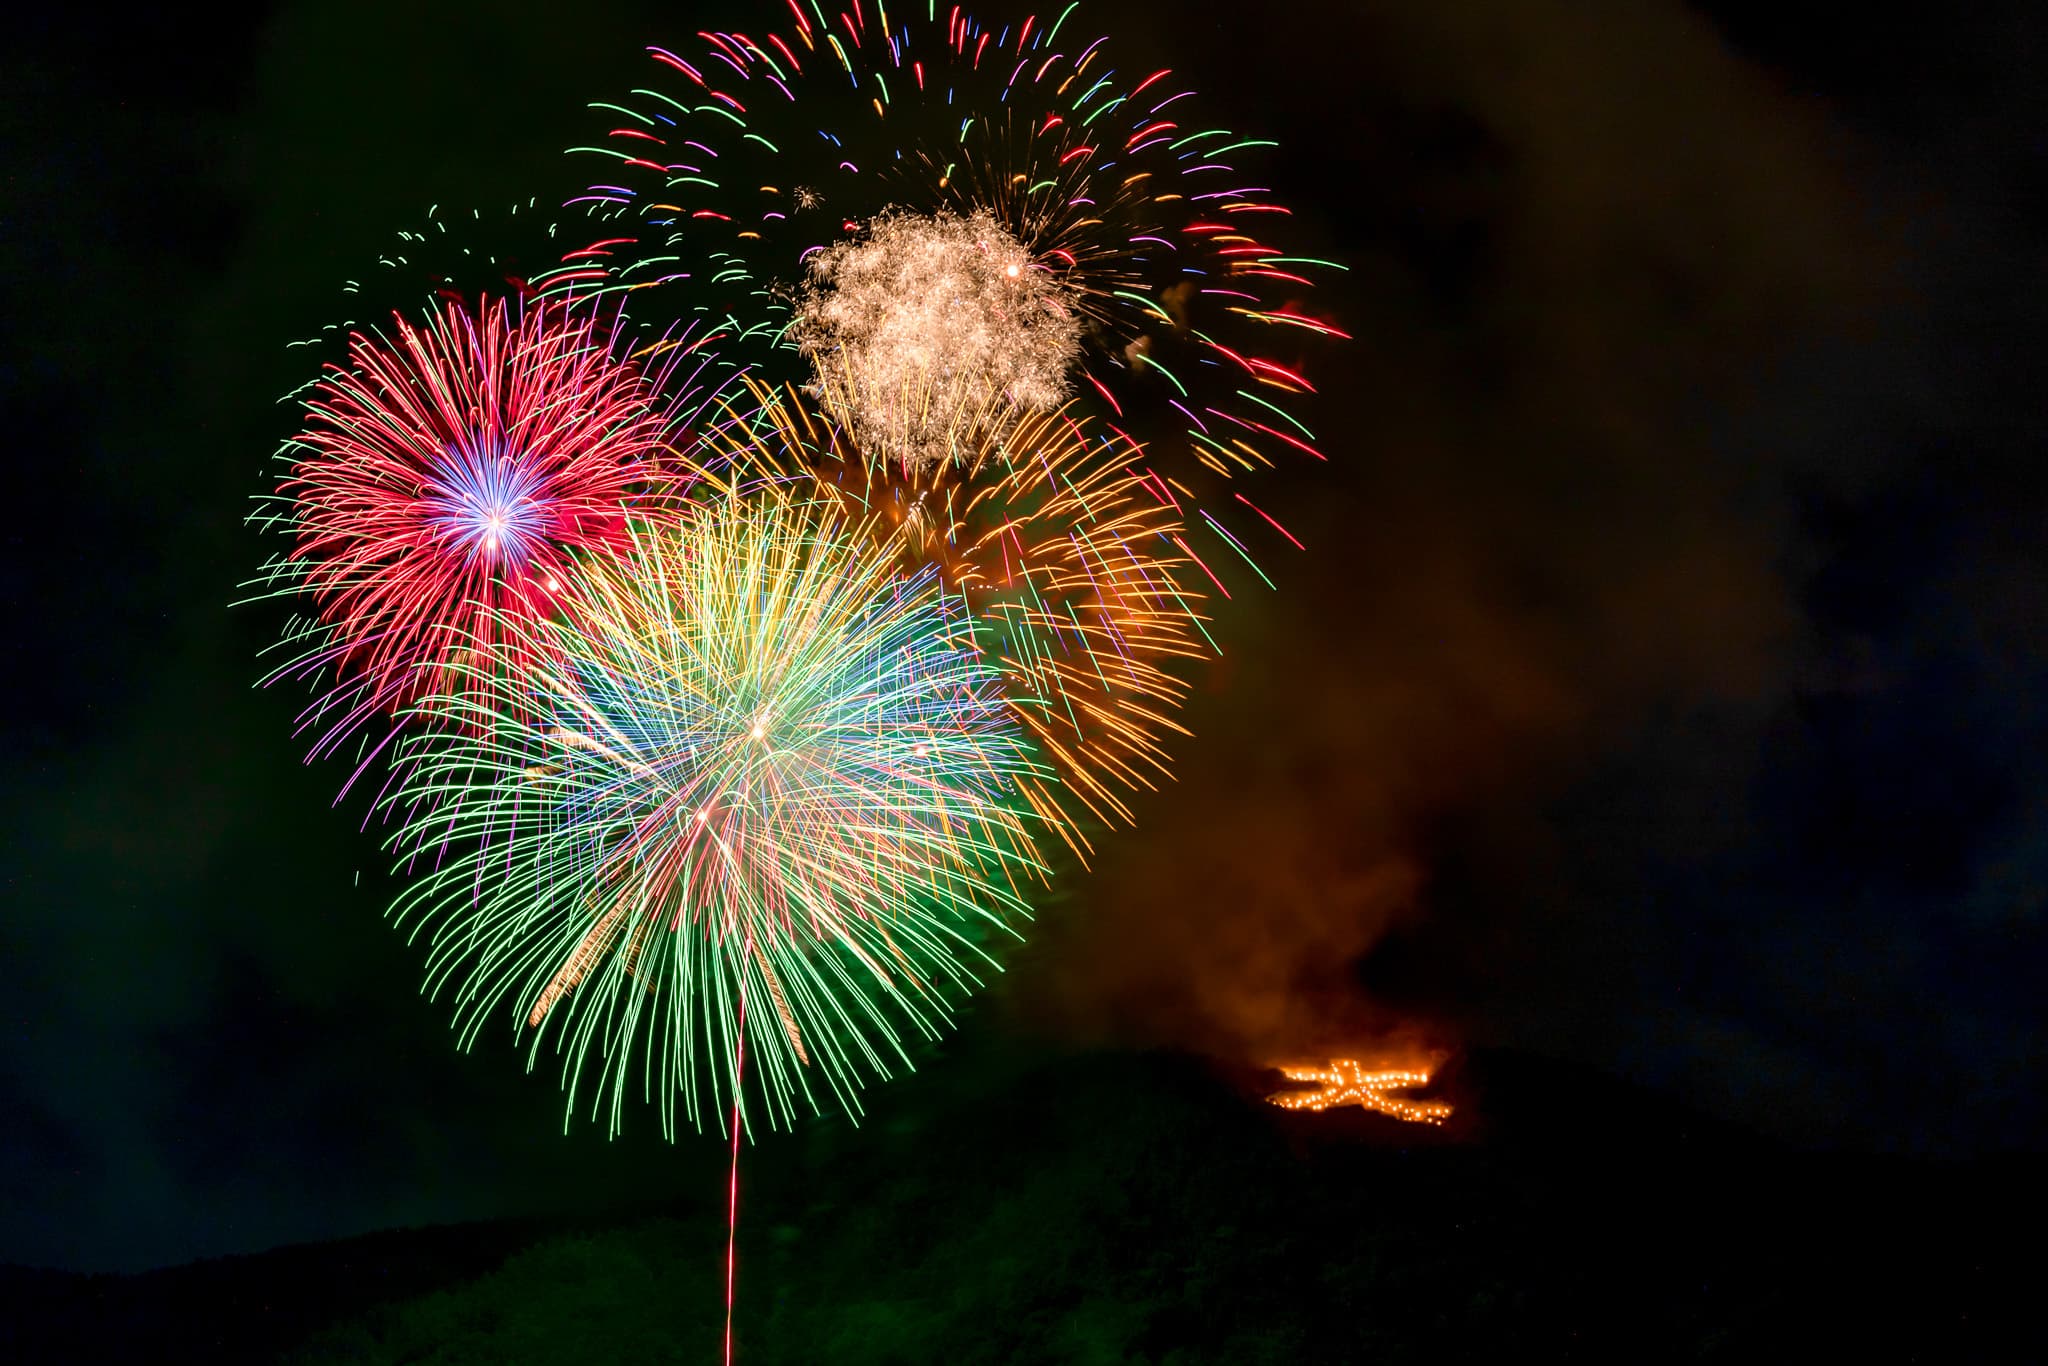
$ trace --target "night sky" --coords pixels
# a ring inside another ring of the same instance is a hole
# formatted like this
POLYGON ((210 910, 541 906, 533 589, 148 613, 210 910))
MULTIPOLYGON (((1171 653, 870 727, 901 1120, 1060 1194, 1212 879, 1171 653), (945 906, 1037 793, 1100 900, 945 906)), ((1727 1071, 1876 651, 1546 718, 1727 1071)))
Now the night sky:
MULTIPOLYGON (((2048 463, 2039 458, 2048 210, 2040 84, 2048 26, 2024 0, 1912 13, 1791 4, 1413 2, 1231 7, 1201 3, 1083 7, 1123 50, 1184 71, 1217 121, 1282 141, 1269 169, 1303 246, 1351 266, 1320 298, 1358 340, 1319 358, 1313 424, 1333 463, 1269 480, 1266 499, 1309 549, 1264 557, 1280 591, 1245 586, 1219 611, 1224 657, 1200 673, 1178 783, 1140 803, 1137 831, 1106 839, 1095 871, 1064 878, 1002 986, 965 1017, 976 1047, 1015 1050, 1167 1047, 1235 1068, 1350 1047, 1507 1047, 1594 1068, 1790 1145, 1958 1157, 2036 1150, 2048 1139, 2041 984, 2048 969, 2048 463)), ((383 920, 385 859, 358 803, 329 809, 340 768, 303 769, 288 731, 296 697, 252 689, 275 613, 228 606, 267 548, 241 521, 293 416, 276 398, 305 377, 285 345, 338 315, 342 289, 427 210, 559 194, 585 105, 637 80, 641 46, 706 26, 700 5, 370 2, 110 17, 63 5, 12 18, 0 73, 0 400, 8 474, 0 934, 0 1262, 126 1270, 412 1223, 620 1205, 715 1181, 717 1143, 661 1144, 646 1114, 616 1143, 586 1123, 564 1138, 556 1084, 495 1039, 464 1057, 419 987, 419 958, 383 920)), ((717 22, 741 27, 767 0, 723 0, 717 22)))

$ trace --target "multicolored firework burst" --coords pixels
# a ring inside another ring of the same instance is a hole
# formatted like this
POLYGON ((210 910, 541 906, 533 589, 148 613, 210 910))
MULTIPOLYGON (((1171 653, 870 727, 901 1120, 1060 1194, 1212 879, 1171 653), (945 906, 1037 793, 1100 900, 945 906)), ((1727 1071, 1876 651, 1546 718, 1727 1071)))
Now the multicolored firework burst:
MULTIPOLYGON (((964 224, 990 224, 978 247, 1030 286, 1028 315, 1070 313, 1081 337, 1066 371, 1075 391, 1148 439, 1173 430, 1192 459, 1220 476, 1266 466, 1287 455, 1321 456, 1292 406, 1310 388, 1293 353, 1341 332, 1305 304, 1315 270, 1334 267, 1277 245, 1288 212, 1234 163, 1268 144, 1198 122, 1195 101, 1162 70, 1118 70, 1103 39, 1079 39, 1067 18, 989 28, 954 6, 905 19, 868 0, 831 15, 815 0, 786 0, 794 24, 780 32, 708 32, 691 55, 651 48, 663 79, 627 103, 595 105, 614 125, 601 145, 574 148, 610 163, 586 196, 606 225, 587 260, 606 263, 640 307, 707 321, 769 383, 814 382, 831 398, 834 376, 804 374, 803 357, 851 364, 856 381, 837 418, 887 432, 904 409, 895 390, 904 352, 874 386, 859 382, 863 360, 831 345, 833 311, 944 320, 939 332, 1000 333, 1005 291, 948 289, 972 256, 948 250, 948 269, 847 276, 848 263, 892 254, 905 238, 936 250, 964 224)), ((914 360, 974 372, 962 394, 977 405, 1014 389, 1022 330, 1012 325, 1005 345, 914 360)), ((1032 338, 1031 374, 1059 350, 1032 338)), ((883 440, 870 456, 902 458, 902 444, 883 440)))
POLYGON ((711 499, 675 530, 631 531, 625 557, 593 556, 567 568, 574 623, 493 608, 401 747, 396 848, 419 876, 393 913, 432 932, 431 985, 453 991, 465 1047, 494 1016, 554 1038, 573 1110, 586 1069, 615 1130, 630 1090, 657 1101, 672 1132, 676 1098, 694 1121, 705 1098, 736 1103, 741 1048, 775 1122, 827 1089, 852 1111, 860 1083, 908 1062, 902 1038, 936 1031, 988 955, 981 938, 1028 911, 1022 886, 1043 874, 1020 784, 1043 779, 960 607, 930 570, 907 573, 829 510, 765 494, 711 499))
POLYGON ((329 752, 380 716, 475 672, 460 666, 462 652, 495 642, 502 621, 544 618, 553 611, 574 553, 617 549, 678 424, 671 384, 674 355, 649 367, 629 357, 617 311, 555 302, 482 299, 475 306, 443 299, 416 322, 394 314, 390 329, 351 331, 343 358, 302 393, 306 426, 281 452, 290 473, 256 518, 290 534, 294 544, 267 567, 266 588, 311 599, 311 611, 295 620, 279 647, 291 657, 270 676, 315 679, 318 695, 301 717, 301 728, 314 731, 313 754, 329 752))
POLYGON ((713 481, 781 481, 843 509, 847 519, 904 564, 931 568, 974 616, 1010 709, 1048 767, 1049 781, 1027 777, 1020 784, 1033 809, 1085 862, 1090 848, 1083 818, 1099 825, 1132 821, 1128 795, 1170 774, 1169 741, 1185 731, 1172 718, 1188 688, 1177 666, 1210 652, 1201 612, 1205 594, 1186 581, 1192 560, 1179 510, 1135 443, 1060 410, 1039 414, 1015 410, 977 427, 981 437, 966 460, 913 469, 866 461, 855 437, 814 413, 800 393, 756 388, 753 412, 706 437, 713 481))

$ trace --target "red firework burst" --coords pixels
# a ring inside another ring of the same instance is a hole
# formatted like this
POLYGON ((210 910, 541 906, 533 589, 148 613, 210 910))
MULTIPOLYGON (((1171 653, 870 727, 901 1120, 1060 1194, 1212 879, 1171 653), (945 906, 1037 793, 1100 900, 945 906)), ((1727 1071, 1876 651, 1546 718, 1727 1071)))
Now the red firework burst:
POLYGON ((278 672, 330 680, 302 721, 319 732, 312 754, 328 751, 368 720, 428 694, 462 687, 463 661, 499 642, 501 612, 531 618, 554 612, 572 552, 608 551, 618 544, 676 424, 660 372, 650 374, 625 354, 617 319, 551 303, 484 300, 475 307, 444 300, 418 325, 394 315, 392 332, 351 333, 344 365, 331 365, 305 398, 306 427, 288 447, 292 470, 278 491, 295 547, 276 565, 276 580, 313 597, 317 614, 287 640, 298 656, 278 672))

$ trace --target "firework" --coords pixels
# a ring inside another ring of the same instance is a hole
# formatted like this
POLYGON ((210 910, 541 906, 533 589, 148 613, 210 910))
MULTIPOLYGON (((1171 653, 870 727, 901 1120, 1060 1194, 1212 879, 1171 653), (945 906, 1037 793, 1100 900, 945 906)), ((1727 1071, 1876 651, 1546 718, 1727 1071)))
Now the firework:
POLYGON ((1172 717, 1186 695, 1185 664, 1210 652, 1201 612, 1205 596, 1187 581, 1194 563, 1177 507, 1135 442, 1059 410, 1041 415, 1018 411, 976 427, 980 436, 965 459, 921 468, 871 463, 848 431, 821 418, 797 393, 754 390, 753 412, 707 438, 702 450, 717 463, 710 477, 723 481, 765 480, 793 485, 837 507, 901 564, 931 568, 975 617, 1009 709, 1047 765, 1052 782, 1026 778, 1021 785, 1034 810, 1085 862, 1090 848, 1085 825, 1126 824, 1134 817, 1126 798, 1169 777, 1171 739, 1186 732, 1172 717))
POLYGON ((952 6, 905 19, 861 0, 832 15, 811 0, 787 0, 793 23, 780 31, 708 32, 688 55, 652 48, 656 79, 626 102, 596 105, 612 126, 600 144, 572 149, 606 162, 586 196, 604 224, 587 260, 607 265, 640 307, 706 320, 764 380, 813 383, 889 457, 932 460, 955 425, 955 413, 905 413, 900 380, 938 365, 960 384, 923 393, 978 407, 999 396, 1042 412, 1068 387, 1149 440, 1164 432, 1198 464, 1225 476, 1315 451, 1313 436, 1291 410, 1309 387, 1294 353, 1339 332, 1302 302, 1323 263, 1278 246, 1289 213, 1236 164, 1269 144, 1205 124, 1191 95, 1164 70, 1119 69, 1103 40, 1086 40, 1066 19, 988 27, 952 6))
POLYGON ((942 463, 974 460, 981 440, 1012 411, 1045 412, 1061 406, 1079 344, 1080 323, 1063 286, 987 213, 970 216, 885 214, 860 241, 844 241, 814 254, 790 334, 815 367, 814 392, 872 462, 894 463, 910 474, 942 463))
POLYGON ((389 328, 351 330, 343 358, 301 393, 306 426, 281 452, 290 473, 256 518, 288 533, 294 544, 269 565, 264 585, 273 593, 300 595, 309 605, 278 647, 290 658, 270 676, 312 679, 317 697, 300 718, 318 756, 379 718, 463 676, 456 641, 492 645, 500 621, 546 617, 555 609, 572 552, 617 548, 660 455, 677 434, 674 355, 649 367, 631 358, 617 312, 548 301, 482 298, 475 305, 444 298, 416 321, 394 314, 389 328))
POLYGON ((1451 1106, 1441 1102, 1411 1100, 1393 1093, 1427 1086, 1432 1076, 1428 1070, 1400 1069, 1369 1071, 1356 1060, 1335 1060, 1327 1067, 1286 1066, 1279 1069, 1290 1081, 1317 1083, 1316 1091, 1289 1090, 1272 1095, 1268 1100, 1282 1108, 1321 1111, 1337 1106, 1354 1105, 1410 1123, 1441 1124, 1452 1114, 1451 1106))
POLYGON ((688 513, 681 531, 632 532, 626 557, 595 556, 569 569, 574 624, 495 609, 447 688, 419 704, 420 730, 404 743, 393 805, 406 814, 394 846, 419 877, 393 913, 431 928, 430 984, 453 992, 464 1046, 497 1015, 561 1050, 572 1109, 583 1080, 616 1130, 628 1092, 642 1090, 672 1126, 677 1103, 694 1122, 705 1099, 736 1103, 741 1046, 774 1122, 826 1091, 854 1110, 858 1085, 908 1063, 903 1038, 935 1033, 988 957, 983 941, 1028 911, 1022 890, 1042 869, 1017 787, 1041 776, 976 644, 972 623, 930 570, 907 574, 826 509, 766 495, 715 500, 688 513))

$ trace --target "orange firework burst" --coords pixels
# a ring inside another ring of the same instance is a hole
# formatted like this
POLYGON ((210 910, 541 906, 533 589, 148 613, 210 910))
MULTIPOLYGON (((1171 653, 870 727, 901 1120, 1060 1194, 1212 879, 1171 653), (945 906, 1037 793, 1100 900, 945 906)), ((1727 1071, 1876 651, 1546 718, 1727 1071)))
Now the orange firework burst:
POLYGON ((1272 1103, 1286 1109, 1319 1111, 1351 1104, 1410 1123, 1442 1124, 1453 1110, 1444 1102, 1412 1100, 1392 1093, 1418 1089, 1430 1083, 1430 1071, 1405 1068, 1369 1071, 1357 1060, 1333 1060, 1327 1067, 1283 1066, 1277 1069, 1290 1081, 1318 1084, 1315 1090, 1286 1090, 1267 1097, 1272 1103))
POLYGON ((755 390, 758 408, 706 439, 704 473, 720 482, 801 481, 907 560, 935 566, 946 588, 963 598, 978 624, 982 648, 1002 675, 1004 696, 1057 780, 1024 784, 1029 801, 1085 863, 1090 847, 1079 818, 1106 825, 1132 822, 1127 796, 1170 775, 1169 737, 1187 732, 1171 718, 1189 687, 1174 667, 1211 651, 1199 610, 1204 596, 1185 581, 1195 560, 1172 492, 1145 464, 1144 447, 1120 432, 1095 429, 1063 410, 1040 414, 1011 409, 956 426, 964 457, 913 469, 868 451, 797 392, 755 390))

